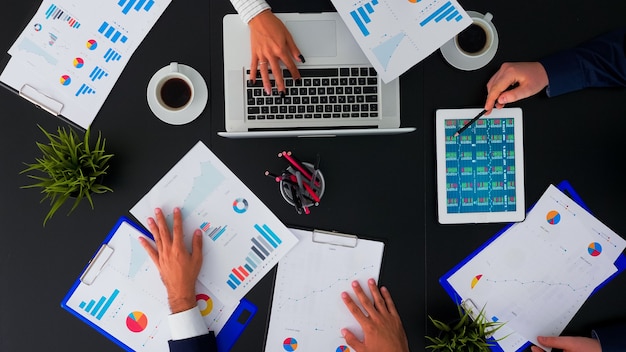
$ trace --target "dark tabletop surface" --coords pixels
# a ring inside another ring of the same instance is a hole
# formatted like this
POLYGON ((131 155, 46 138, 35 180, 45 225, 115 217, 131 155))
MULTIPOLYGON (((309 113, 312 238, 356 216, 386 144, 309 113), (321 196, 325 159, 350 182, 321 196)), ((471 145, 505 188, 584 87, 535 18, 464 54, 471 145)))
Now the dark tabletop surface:
MULTIPOLYGON (((412 351, 424 351, 427 313, 442 319, 452 319, 457 309, 437 281, 441 276, 499 230, 504 224, 441 225, 437 222, 433 115, 437 108, 482 107, 486 82, 503 61, 534 60, 624 24, 624 4, 615 0, 552 2, 533 0, 515 3, 474 0, 459 1, 466 10, 491 13, 500 38, 499 50, 489 65, 468 73, 449 66, 438 51, 401 76, 402 126, 418 126, 417 131, 405 135, 306 139, 297 138, 233 140, 216 136, 223 129, 222 16, 235 11, 227 0, 196 1, 174 0, 134 54, 92 125, 92 129, 104 133, 109 151, 115 154, 107 182, 115 192, 95 197, 95 211, 84 204, 66 218, 64 208, 42 228, 42 221, 48 209, 37 191, 19 189, 29 180, 18 172, 38 155, 35 141, 43 140, 37 124, 51 131, 65 124, 6 89, 0 89, 4 134, 0 139, 1 215, 3 230, 0 236, 0 351, 119 351, 119 347, 59 307, 60 302, 117 219, 125 214, 180 157, 200 139, 286 224, 352 233, 386 242, 380 283, 389 287, 404 322, 412 351), (152 114, 146 102, 146 86, 153 73, 173 60, 198 69, 209 85, 209 103, 200 117, 185 126, 166 125, 152 114), (289 149, 302 160, 313 159, 319 153, 327 187, 322 203, 307 216, 299 215, 282 200, 275 184, 263 175, 264 170, 279 170, 284 166, 275 154, 289 149)), ((625 150, 620 121, 626 114, 624 89, 591 89, 549 99, 542 94, 515 104, 524 110, 526 198, 528 205, 537 200, 549 185, 567 178, 594 214, 620 235, 626 234, 623 212, 626 193, 620 166, 625 150)), ((564 332, 584 335, 594 325, 626 318, 626 306, 621 301, 626 275, 620 275, 588 300, 564 332)), ((246 296, 260 309, 232 351, 263 351, 273 280, 273 271, 246 296)), ((26 0, 5 5, 5 17, 0 23, 0 50, 7 51, 41 2, 26 0)), ((330 1, 316 0, 304 2, 273 0, 273 11, 333 11, 330 1)))

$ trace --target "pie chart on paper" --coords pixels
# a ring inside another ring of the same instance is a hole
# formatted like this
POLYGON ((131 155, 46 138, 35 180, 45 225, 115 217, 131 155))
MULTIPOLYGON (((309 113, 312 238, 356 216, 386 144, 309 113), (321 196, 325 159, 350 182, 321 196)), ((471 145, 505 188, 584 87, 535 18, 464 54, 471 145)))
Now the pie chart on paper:
POLYGON ((283 345, 284 350, 290 352, 296 351, 298 346, 298 343, 296 339, 291 337, 289 337, 284 340, 283 345))
POLYGON ((590 243, 588 247, 588 252, 591 256, 595 257, 600 255, 602 252, 602 246, 597 242, 592 242, 594 243, 590 243))
POLYGON ((136 333, 144 331, 148 324, 148 320, 146 315, 142 312, 138 311, 134 311, 127 316, 126 321, 126 325, 129 330, 136 333))

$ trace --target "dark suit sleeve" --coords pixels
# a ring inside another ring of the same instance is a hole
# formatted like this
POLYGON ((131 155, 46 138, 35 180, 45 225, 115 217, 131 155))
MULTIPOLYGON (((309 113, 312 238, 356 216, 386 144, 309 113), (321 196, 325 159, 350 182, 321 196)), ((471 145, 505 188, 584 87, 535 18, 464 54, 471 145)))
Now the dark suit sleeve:
POLYGON ((170 352, 217 352, 217 348, 216 339, 213 331, 208 334, 199 336, 180 340, 172 340, 168 341, 170 350, 170 352))
POLYGON ((599 36, 574 48, 556 53, 539 61, 544 67, 548 75, 549 84, 545 92, 550 96, 555 96, 590 87, 626 87, 626 26, 599 36))
POLYGON ((599 340, 603 352, 621 352, 626 351, 626 324, 618 324, 620 325, 615 325, 598 328, 593 330, 593 337, 599 340))

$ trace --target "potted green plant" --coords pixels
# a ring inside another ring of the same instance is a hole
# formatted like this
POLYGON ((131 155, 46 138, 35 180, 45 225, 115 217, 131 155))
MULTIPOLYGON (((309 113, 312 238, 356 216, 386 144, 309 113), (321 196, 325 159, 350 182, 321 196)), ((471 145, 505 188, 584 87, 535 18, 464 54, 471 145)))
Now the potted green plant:
POLYGON ((475 352, 490 351, 490 347, 494 345, 487 339, 502 327, 503 323, 491 321, 485 318, 484 307, 475 315, 471 308, 465 309, 461 304, 457 305, 459 317, 450 323, 445 323, 429 316, 429 319, 439 333, 435 336, 426 336, 426 338, 431 344, 426 346, 427 349, 440 352, 475 352))
POLYGON ((44 225, 68 199, 73 198, 73 204, 68 215, 80 204, 83 199, 87 199, 93 210, 94 206, 91 194, 99 194, 112 191, 112 189, 102 184, 103 177, 107 174, 110 158, 114 155, 105 153, 105 141, 99 132, 94 146, 90 142, 90 129, 87 129, 83 139, 71 128, 67 129, 58 126, 56 134, 48 132, 38 124, 39 128, 47 138, 47 143, 36 143, 43 155, 32 163, 24 163, 27 167, 19 173, 28 173, 28 177, 37 182, 20 188, 40 188, 43 195, 42 202, 48 199, 50 200, 50 209, 43 221, 44 225))

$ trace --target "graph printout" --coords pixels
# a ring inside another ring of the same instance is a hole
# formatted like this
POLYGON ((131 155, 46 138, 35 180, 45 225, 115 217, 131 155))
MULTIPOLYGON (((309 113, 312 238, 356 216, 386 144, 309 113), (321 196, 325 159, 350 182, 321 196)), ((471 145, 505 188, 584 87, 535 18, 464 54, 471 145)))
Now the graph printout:
POLYGON ((191 237, 195 229, 200 229, 203 233, 203 265, 198 279, 215 294, 223 302, 238 302, 266 274, 277 264, 279 260, 297 243, 297 239, 280 221, 202 142, 198 142, 131 210, 131 213, 147 227, 147 217, 154 217, 154 209, 158 207, 163 210, 171 225, 174 206, 180 208, 183 216, 183 224, 187 246, 191 249, 191 237))
MULTIPOLYGON (((522 346, 509 342, 529 341, 537 345, 536 336, 558 336, 590 295, 598 286, 616 272, 615 262, 626 246, 626 241, 555 187, 551 185, 522 222, 515 224, 474 256, 448 278, 448 282, 463 299, 471 299, 478 308, 485 308, 487 318, 505 323, 505 331, 513 331, 516 336, 506 338, 498 343, 506 351, 515 351, 522 346)), ((503 337, 503 331, 493 337, 503 337)))
MULTIPOLYGON (((110 257, 92 282, 77 281, 75 289, 64 302, 64 306, 134 351, 157 352, 169 352, 168 341, 171 337, 167 317, 170 313, 167 298, 167 293, 160 278, 158 270, 137 239, 144 236, 137 228, 124 221, 116 229, 108 243, 110 257)), ((208 328, 218 334, 238 305, 224 305, 199 281, 196 286, 198 306, 208 328)), ((97 271, 97 267, 91 270, 97 271)))
POLYGON ((334 6, 359 44, 361 48, 385 83, 396 78, 419 62, 424 59, 465 28, 470 25, 472 21, 462 7, 454 0, 359 0, 353 1, 331 0, 334 6))
POLYGON ((351 282, 357 279, 368 294, 367 282, 369 278, 378 278, 380 270, 384 246, 382 242, 358 239, 355 247, 351 247, 312 240, 312 231, 292 230, 299 239, 298 245, 279 261, 275 284, 265 351, 350 351, 354 349, 347 345, 340 332, 341 328, 348 328, 362 339, 362 330, 341 299, 341 292, 349 292, 355 301, 359 302, 352 290, 351 282))
POLYGON ((21 91, 25 85, 32 87, 44 95, 62 104, 60 114, 85 129, 89 126, 99 111, 132 55, 172 0, 111 0, 89 1, 67 0, 44 0, 34 16, 9 50, 11 58, 0 76, 0 80, 17 91, 21 91))

